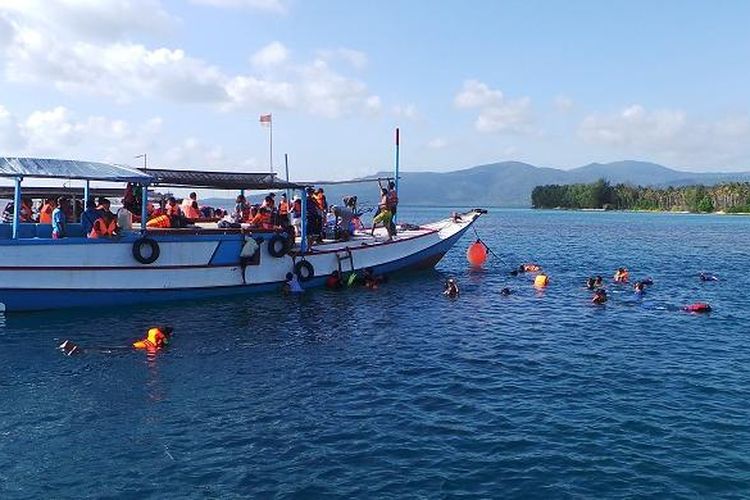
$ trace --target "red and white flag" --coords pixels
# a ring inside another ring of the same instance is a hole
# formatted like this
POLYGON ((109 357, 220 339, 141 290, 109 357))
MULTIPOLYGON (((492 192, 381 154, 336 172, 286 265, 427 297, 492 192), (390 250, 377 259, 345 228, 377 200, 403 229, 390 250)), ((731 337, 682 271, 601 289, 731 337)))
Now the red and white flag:
POLYGON ((269 112, 269 114, 264 114, 260 115, 260 117, 259 121, 261 125, 270 125, 272 122, 272 116, 269 112))

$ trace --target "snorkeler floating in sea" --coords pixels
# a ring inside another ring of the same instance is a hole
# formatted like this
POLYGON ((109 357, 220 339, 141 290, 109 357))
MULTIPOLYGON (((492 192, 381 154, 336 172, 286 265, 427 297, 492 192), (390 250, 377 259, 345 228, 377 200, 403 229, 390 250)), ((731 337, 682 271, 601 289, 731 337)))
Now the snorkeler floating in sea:
POLYGON ((70 356, 82 354, 86 352, 111 353, 115 351, 132 350, 130 349, 144 350, 150 353, 155 353, 165 348, 169 345, 174 329, 170 326, 157 326, 149 329, 143 339, 134 342, 129 346, 103 346, 83 348, 68 339, 57 347, 66 355, 70 356))
POLYGON ((454 278, 449 278, 445 283, 443 294, 444 295, 450 298, 457 298, 460 294, 458 286, 454 278))

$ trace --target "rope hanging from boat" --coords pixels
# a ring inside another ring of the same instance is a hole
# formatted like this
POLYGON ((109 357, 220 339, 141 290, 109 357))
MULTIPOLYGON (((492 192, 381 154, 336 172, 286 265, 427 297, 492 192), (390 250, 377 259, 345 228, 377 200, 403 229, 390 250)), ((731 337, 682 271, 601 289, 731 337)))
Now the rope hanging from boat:
POLYGON ((476 241, 482 244, 489 253, 496 258, 502 263, 507 265, 503 259, 498 255, 482 240, 477 231, 475 226, 471 226, 474 232, 477 239, 476 241))

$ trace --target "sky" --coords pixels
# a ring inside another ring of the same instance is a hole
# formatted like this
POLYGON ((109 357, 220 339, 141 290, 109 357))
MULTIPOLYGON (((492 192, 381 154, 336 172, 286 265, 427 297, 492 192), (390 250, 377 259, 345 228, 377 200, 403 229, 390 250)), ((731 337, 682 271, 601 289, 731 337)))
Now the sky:
POLYGON ((143 152, 153 167, 266 172, 269 168, 269 130, 259 125, 260 114, 273 114, 273 169, 282 173, 287 152, 292 180, 340 180, 392 169, 394 128, 401 127, 401 169, 411 171, 446 171, 509 159, 560 168, 627 159, 652 161, 687 171, 750 171, 750 1, 491 1, 183 0, 0 0, 0 155, 75 158, 137 165, 143 152))

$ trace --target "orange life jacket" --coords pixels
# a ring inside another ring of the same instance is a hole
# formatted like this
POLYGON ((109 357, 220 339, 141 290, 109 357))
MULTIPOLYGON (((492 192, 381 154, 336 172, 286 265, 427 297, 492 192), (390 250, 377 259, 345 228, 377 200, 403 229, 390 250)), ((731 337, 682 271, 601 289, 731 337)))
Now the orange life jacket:
POLYGON ((156 228, 171 228, 171 220, 169 215, 163 214, 165 215, 160 215, 152 218, 147 222, 146 226, 156 228))
POLYGON ((112 237, 115 233, 117 229, 117 223, 115 219, 112 219, 108 222, 105 218, 101 217, 96 219, 89 234, 88 233, 88 238, 94 239, 106 237, 112 237))
POLYGON ((44 204, 41 209, 39 215, 39 222, 45 224, 51 224, 52 220, 52 216, 53 208, 51 204, 44 204))
POLYGON ((271 213, 269 212, 263 213, 259 211, 255 216, 250 222, 250 224, 265 229, 270 229, 273 227, 271 213))
POLYGON ((170 339, 158 328, 152 328, 148 330, 146 337, 133 343, 132 346, 137 349, 145 349, 151 351, 159 350, 167 345, 170 339))
POLYGON ((185 216, 186 218, 194 220, 196 219, 200 219, 201 215, 200 210, 195 208, 191 206, 192 207, 188 207, 184 210, 185 216))

